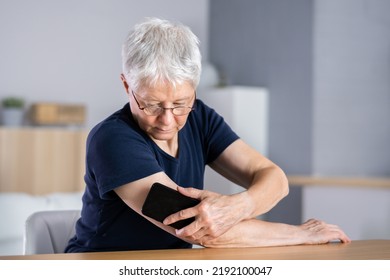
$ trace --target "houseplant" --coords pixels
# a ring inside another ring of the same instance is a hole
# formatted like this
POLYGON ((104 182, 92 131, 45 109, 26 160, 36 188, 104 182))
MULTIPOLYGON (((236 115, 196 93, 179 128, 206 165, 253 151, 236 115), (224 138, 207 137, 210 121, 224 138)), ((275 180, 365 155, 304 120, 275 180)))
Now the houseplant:
POLYGON ((3 98, 1 103, 2 105, 2 124, 6 126, 18 126, 22 125, 23 121, 24 113, 24 101, 22 98, 16 97, 5 97, 7 98, 3 98))

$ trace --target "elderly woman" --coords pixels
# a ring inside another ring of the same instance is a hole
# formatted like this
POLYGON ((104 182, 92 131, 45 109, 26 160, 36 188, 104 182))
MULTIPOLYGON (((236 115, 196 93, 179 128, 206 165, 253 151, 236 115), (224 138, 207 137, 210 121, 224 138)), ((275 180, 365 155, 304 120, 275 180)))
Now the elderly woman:
POLYGON ((86 185, 81 216, 76 226, 76 236, 70 240, 66 252, 102 251, 177 248, 190 248, 194 243, 209 247, 231 247, 287 245, 309 243, 325 243, 335 239, 349 243, 349 238, 336 226, 313 220, 298 226, 266 222, 255 217, 268 211, 288 193, 288 183, 285 175, 281 169, 241 140, 215 111, 195 97, 201 70, 201 58, 197 38, 186 26, 158 19, 149 19, 135 27, 123 45, 123 72, 121 77, 129 102, 121 109, 104 120, 92 129, 87 140, 86 170, 85 179, 86 185), (168 216, 162 223, 143 215, 141 209, 153 182, 159 182, 187 196, 201 200, 199 204, 168 216), (223 176, 245 188, 242 193, 223 195, 203 190, 204 171, 207 164, 223 176), (172 228, 169 224, 192 217, 196 218, 192 223, 180 229, 172 228))

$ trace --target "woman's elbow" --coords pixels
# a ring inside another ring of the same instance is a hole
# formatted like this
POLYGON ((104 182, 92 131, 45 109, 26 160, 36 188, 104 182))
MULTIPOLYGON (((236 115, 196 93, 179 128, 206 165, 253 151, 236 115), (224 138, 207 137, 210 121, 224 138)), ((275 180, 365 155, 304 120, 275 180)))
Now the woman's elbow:
POLYGON ((284 198, 285 197, 289 194, 289 185, 287 177, 283 170, 277 166, 279 175, 280 197, 281 195, 280 199, 284 198))

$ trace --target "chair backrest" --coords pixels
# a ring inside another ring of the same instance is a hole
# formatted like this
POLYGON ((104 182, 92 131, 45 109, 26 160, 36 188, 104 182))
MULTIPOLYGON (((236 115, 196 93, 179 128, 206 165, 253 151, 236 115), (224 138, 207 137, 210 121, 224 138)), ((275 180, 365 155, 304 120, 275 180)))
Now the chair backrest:
POLYGON ((80 210, 57 210, 53 211, 42 211, 33 213, 27 218, 25 226, 24 243, 24 255, 37 254, 44 254, 63 253, 65 248, 67 245, 69 240, 75 233, 75 224, 80 216, 80 210))

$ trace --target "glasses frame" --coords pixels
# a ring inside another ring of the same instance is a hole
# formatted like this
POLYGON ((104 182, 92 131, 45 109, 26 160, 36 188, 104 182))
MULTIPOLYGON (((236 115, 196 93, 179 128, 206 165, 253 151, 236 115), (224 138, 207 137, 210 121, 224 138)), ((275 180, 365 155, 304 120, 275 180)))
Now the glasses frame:
MULTIPOLYGON (((133 90, 131 90, 133 97, 136 102, 139 109, 139 110, 143 111, 146 115, 151 116, 158 116, 162 114, 165 110, 171 110, 172 114, 176 116, 184 116, 190 114, 195 108, 195 101, 194 103, 192 107, 188 106, 177 106, 169 108, 164 107, 160 106, 153 106, 155 105, 149 106, 141 107, 140 103, 139 103, 133 90), (153 114, 147 112, 149 112, 147 109, 151 107, 157 107, 161 109, 161 112, 157 114, 153 114), (190 109, 188 113, 180 114, 175 114, 174 110, 180 108, 185 108, 190 109), (146 112, 145 110, 146 108, 146 112)), ((195 90, 194 99, 195 100, 196 100, 196 92, 195 90)))

